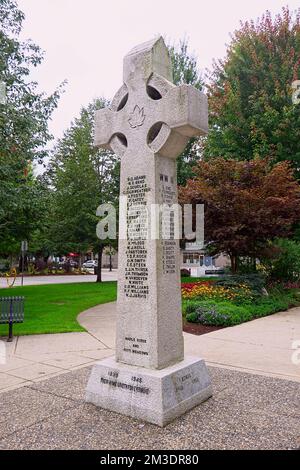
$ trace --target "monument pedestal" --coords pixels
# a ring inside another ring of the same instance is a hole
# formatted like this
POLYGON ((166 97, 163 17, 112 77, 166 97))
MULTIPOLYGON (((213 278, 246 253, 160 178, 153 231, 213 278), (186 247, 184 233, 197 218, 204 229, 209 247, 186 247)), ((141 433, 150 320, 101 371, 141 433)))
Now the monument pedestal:
POLYGON ((193 357, 187 357, 182 361, 172 366, 159 370, 146 369, 117 362, 111 357, 98 362, 93 368, 88 384, 86 394, 86 401, 102 408, 136 418, 141 419, 160 426, 164 426, 187 411, 198 405, 212 396, 211 381, 204 360, 193 357))

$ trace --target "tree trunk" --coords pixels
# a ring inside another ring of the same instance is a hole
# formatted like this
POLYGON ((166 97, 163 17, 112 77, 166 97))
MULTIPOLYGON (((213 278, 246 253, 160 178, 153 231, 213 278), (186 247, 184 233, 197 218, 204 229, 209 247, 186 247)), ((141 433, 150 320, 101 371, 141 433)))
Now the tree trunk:
POLYGON ((82 271, 82 262, 83 254, 81 253, 79 253, 79 256, 78 267, 80 274, 82 271))
POLYGON ((102 259, 103 249, 103 245, 101 244, 98 249, 98 260, 97 277, 96 282, 99 283, 103 282, 102 281, 102 259))
POLYGON ((232 274, 236 274, 238 269, 238 257, 236 255, 232 255, 230 256, 231 264, 231 270, 232 274))

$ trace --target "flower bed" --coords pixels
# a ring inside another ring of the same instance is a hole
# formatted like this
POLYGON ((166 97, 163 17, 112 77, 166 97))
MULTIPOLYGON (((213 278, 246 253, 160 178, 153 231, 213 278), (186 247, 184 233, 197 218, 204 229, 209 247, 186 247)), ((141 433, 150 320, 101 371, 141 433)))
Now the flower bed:
POLYGON ((254 296, 250 288, 247 284, 239 284, 233 287, 228 287, 216 285, 214 281, 200 281, 194 283, 182 284, 182 298, 185 300, 197 299, 202 300, 210 300, 223 301, 225 300, 239 302, 246 301, 250 301, 254 299, 254 296))
POLYGON ((182 283, 183 311, 185 322, 208 326, 216 326, 223 327, 236 325, 250 320, 285 310, 289 308, 300 304, 300 299, 299 284, 274 286, 268 286, 268 293, 266 290, 262 281, 255 279, 241 279, 241 276, 235 277, 234 276, 215 281, 211 280, 186 283, 182 283))

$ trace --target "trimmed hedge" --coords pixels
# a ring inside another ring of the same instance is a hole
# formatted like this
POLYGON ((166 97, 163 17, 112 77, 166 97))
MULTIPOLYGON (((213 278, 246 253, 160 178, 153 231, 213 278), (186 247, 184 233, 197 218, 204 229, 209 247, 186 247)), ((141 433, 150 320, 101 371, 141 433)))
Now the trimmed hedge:
POLYGON ((217 326, 226 326, 235 325, 247 321, 251 320, 251 314, 243 307, 235 305, 229 302, 211 303, 206 303, 202 302, 193 312, 187 314, 186 318, 189 322, 200 323, 204 325, 217 326))
POLYGON ((247 286, 255 297, 261 296, 266 283, 266 281, 263 275, 259 273, 253 273, 251 274, 233 275, 229 275, 218 280, 215 283, 216 286, 222 286, 228 288, 237 288, 243 284, 247 286))
POLYGON ((257 318, 269 315, 277 312, 286 310, 292 306, 299 304, 299 291, 297 296, 297 291, 290 291, 280 292, 276 291, 265 297, 261 297, 252 303, 246 303, 242 305, 238 305, 228 301, 221 302, 193 300, 184 302, 184 312, 187 321, 212 326, 233 326, 257 318))

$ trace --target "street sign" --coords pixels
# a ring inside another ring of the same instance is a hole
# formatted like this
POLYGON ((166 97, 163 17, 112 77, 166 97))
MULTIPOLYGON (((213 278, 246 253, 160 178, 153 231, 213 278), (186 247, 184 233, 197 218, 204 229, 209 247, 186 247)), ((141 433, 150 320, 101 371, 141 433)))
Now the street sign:
POLYGON ((21 250, 23 253, 27 252, 28 248, 28 242, 25 240, 21 242, 21 250))

